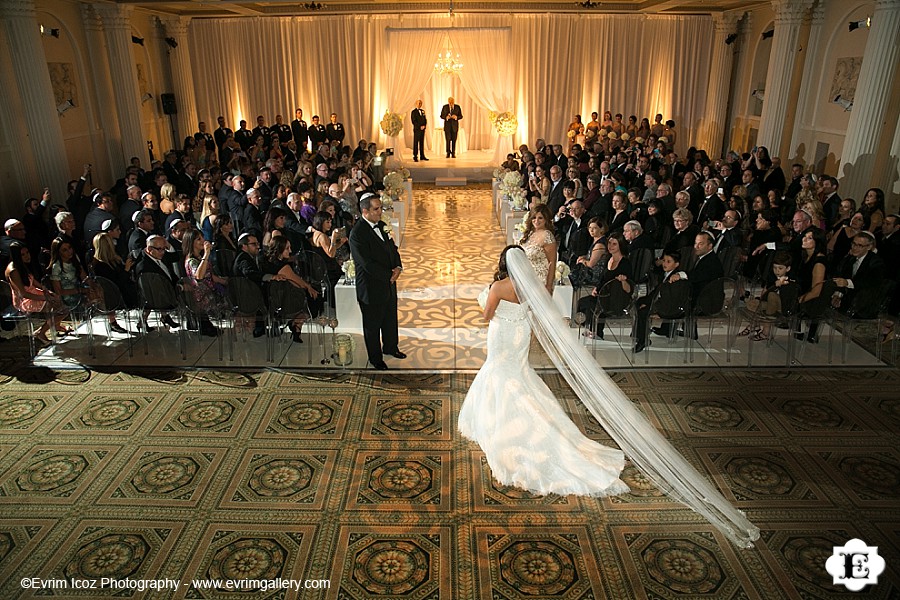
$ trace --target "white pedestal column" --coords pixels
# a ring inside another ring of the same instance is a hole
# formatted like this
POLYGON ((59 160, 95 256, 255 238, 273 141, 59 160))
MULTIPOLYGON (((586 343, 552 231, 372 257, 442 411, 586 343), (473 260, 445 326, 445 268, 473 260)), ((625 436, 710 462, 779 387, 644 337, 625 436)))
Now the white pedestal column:
POLYGON ((900 0, 876 0, 871 24, 841 158, 840 175, 842 179, 840 191, 843 197, 861 198, 867 188, 872 187, 876 164, 876 155, 883 135, 892 135, 897 127, 896 121, 886 124, 887 108, 900 54, 900 0))
POLYGON ((766 79, 765 98, 761 117, 758 144, 767 147, 771 156, 783 156, 783 138, 786 127, 793 130, 786 122, 789 107, 795 61, 798 53, 801 25, 805 13, 812 3, 812 0, 773 0, 772 4, 776 15, 773 41, 766 79))
MULTIPOLYGON (((178 111, 177 118, 179 140, 197 131, 199 121, 194 90, 194 80, 190 60, 187 30, 191 18, 180 17, 171 19, 162 19, 167 35, 177 41, 177 48, 169 48, 168 53, 170 62, 173 86, 178 111)), ((214 119, 219 115, 207 115, 207 131, 213 131, 216 127, 214 119)))
POLYGON ((704 147, 711 157, 717 157, 721 155, 729 92, 731 81, 733 53, 731 46, 725 43, 727 36, 735 32, 735 27, 740 15, 735 13, 721 13, 714 16, 715 36, 713 43, 713 50, 706 106, 704 147))
MULTIPOLYGON (((807 139, 804 129, 812 126, 806 120, 811 118, 814 114, 813 108, 821 91, 818 81, 813 80, 821 69, 821 63, 816 60, 818 54, 826 5, 829 0, 819 0, 810 15, 810 28, 808 40, 802 52, 804 63, 801 86, 797 104, 798 109, 789 147, 789 155, 792 159, 801 158, 807 163, 811 163, 814 157, 814 149, 810 147, 805 147, 802 157, 798 151, 800 145, 807 139)), ((784 159, 783 166, 788 163, 784 159)))
POLYGON ((14 74, 24 111, 20 117, 27 127, 28 141, 35 164, 38 181, 26 181, 28 195, 40 197, 43 187, 49 187, 55 199, 63 201, 66 197, 66 184, 69 179, 68 161, 54 95, 33 2, 29 0, 0 0, 0 18, 3 22, 14 74))
POLYGON ((130 24, 130 14, 133 7, 117 4, 96 4, 95 8, 101 16, 106 37, 107 51, 121 137, 121 141, 124 163, 120 165, 112 165, 114 172, 123 170, 132 156, 140 157, 143 164, 148 164, 148 157, 141 122, 141 106, 138 88, 137 71, 132 52, 132 32, 130 24))
POLYGON ((127 162, 128 157, 123 156, 120 131, 105 45, 102 20, 92 4, 80 3, 81 13, 86 35, 88 56, 91 65, 92 78, 97 100, 97 115, 104 139, 108 163, 106 172, 95 169, 96 175, 103 176, 99 181, 114 181, 121 176, 119 166, 127 162))

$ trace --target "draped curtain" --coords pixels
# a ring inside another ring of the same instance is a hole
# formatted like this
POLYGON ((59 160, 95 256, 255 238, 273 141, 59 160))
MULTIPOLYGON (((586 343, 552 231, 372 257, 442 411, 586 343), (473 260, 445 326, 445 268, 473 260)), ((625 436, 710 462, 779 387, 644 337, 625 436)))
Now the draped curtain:
MULTIPOLYGON (((382 15, 239 19, 194 19, 188 31, 199 118, 211 123, 222 113, 230 124, 244 117, 252 128, 259 113, 271 123, 277 113, 289 122, 296 107, 303 107, 306 120, 318 113, 324 120, 335 111, 348 130, 350 145, 358 138, 386 143, 378 125, 386 109, 402 113, 406 125, 414 98, 436 88, 430 75, 442 37, 447 34, 465 66, 458 80, 471 102, 463 106, 466 121, 476 116, 480 123, 464 122, 468 133, 490 130, 483 107, 498 111, 513 110, 520 122, 514 142, 533 144, 537 136, 561 144, 573 115, 580 112, 587 122, 590 112, 607 110, 651 118, 658 112, 677 122, 679 153, 695 143, 695 125, 703 119, 712 48, 710 16, 493 14, 456 14, 452 21, 445 15, 382 15), (397 37, 391 29, 425 30, 397 37)), ((429 113, 430 127, 440 121, 436 112, 429 113)), ((438 110, 445 99, 431 99, 438 110)))

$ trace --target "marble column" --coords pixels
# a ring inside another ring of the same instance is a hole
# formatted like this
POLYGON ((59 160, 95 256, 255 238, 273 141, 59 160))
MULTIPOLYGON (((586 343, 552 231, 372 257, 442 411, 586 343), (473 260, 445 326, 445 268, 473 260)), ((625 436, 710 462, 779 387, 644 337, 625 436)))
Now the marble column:
POLYGON ((66 197, 66 186, 70 174, 59 115, 42 42, 33 0, 0 0, 0 13, 4 28, 19 96, 22 101, 23 113, 19 116, 24 122, 38 181, 25 181, 27 194, 40 197, 43 187, 49 187, 55 199, 63 202, 66 197))
POLYGON ((895 213, 900 212, 900 124, 898 124, 894 132, 891 148, 887 163, 884 167, 882 174, 883 182, 879 186, 877 183, 871 187, 880 187, 886 192, 886 214, 895 213))
POLYGON ((790 125, 786 123, 791 101, 792 78, 799 47, 799 40, 802 22, 805 13, 812 4, 812 0, 773 0, 772 5, 775 12, 775 20, 774 35, 767 74, 764 100, 757 143, 768 148, 771 156, 782 156, 784 152, 783 142, 786 127, 791 130, 790 125))
POLYGON ((132 52, 132 31, 130 23, 131 6, 116 4, 94 4, 102 19, 104 31, 106 35, 107 52, 121 139, 121 143, 124 162, 119 165, 112 165, 113 171, 118 172, 123 170, 132 156, 141 157, 142 163, 147 164, 147 153, 141 119, 141 106, 138 88, 137 71, 132 52))
MULTIPOLYGON (((197 131, 198 118, 194 88, 194 81, 190 59, 187 29, 191 18, 180 17, 162 20, 167 34, 177 42, 177 48, 168 48, 173 87, 178 111, 177 118, 179 133, 181 139, 197 131)), ((214 119, 212 123, 207 122, 207 131, 213 131, 217 126, 214 119)), ((218 115, 211 115, 206 118, 214 118, 218 115)))
POLYGON ((706 105, 704 147, 711 157, 717 157, 721 155, 725 123, 727 116, 727 111, 732 72, 733 50, 731 46, 726 43, 726 38, 735 32, 735 27, 741 15, 737 13, 720 13, 713 16, 715 33, 706 105))
MULTIPOLYGON (((818 95, 822 92, 818 83, 815 79, 822 66, 821 62, 817 61, 826 5, 828 0, 818 0, 817 4, 811 11, 809 36, 805 47, 802 52, 804 65, 799 96, 797 102, 797 115, 795 119, 788 154, 792 159, 802 159, 805 163, 810 164, 814 157, 814 149, 806 146, 802 156, 797 151, 804 140, 809 141, 809 137, 805 135, 804 127, 812 127, 809 121, 815 113, 815 104, 819 99, 818 95)), ((783 167, 787 165, 787 160, 783 160, 783 167)))
POLYGON ((82 3, 80 8, 86 35, 88 56, 91 66, 92 78, 97 99, 97 108, 98 118, 103 134, 109 168, 106 174, 95 169, 96 175, 103 175, 105 181, 114 181, 120 177, 120 166, 126 162, 129 157, 125 157, 122 150, 121 138, 108 60, 106 55, 102 20, 92 4, 82 3))
POLYGON ((840 173, 841 183, 840 193, 844 197, 860 198, 876 177, 875 173, 877 154, 883 134, 892 135, 898 123, 885 124, 900 53, 900 0, 876 0, 871 23, 841 157, 840 173))

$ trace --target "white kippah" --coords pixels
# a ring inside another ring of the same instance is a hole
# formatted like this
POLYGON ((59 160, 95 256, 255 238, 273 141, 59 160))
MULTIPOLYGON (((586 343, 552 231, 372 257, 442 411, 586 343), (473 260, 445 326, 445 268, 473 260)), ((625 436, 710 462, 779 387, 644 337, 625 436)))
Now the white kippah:
POLYGON ((16 219, 12 218, 7 220, 4 224, 4 229, 9 229, 13 227, 15 225, 20 223, 20 221, 16 219))

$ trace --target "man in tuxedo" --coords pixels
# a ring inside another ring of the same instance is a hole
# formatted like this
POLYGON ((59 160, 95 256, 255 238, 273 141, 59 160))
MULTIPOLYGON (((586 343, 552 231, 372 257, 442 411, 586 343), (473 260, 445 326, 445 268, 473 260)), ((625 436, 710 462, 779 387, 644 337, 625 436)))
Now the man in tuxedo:
POLYGON ((138 256, 147 246, 146 242, 150 235, 155 235, 155 225, 152 211, 145 209, 141 209, 135 216, 134 228, 129 235, 128 244, 128 251, 134 256, 138 256))
MULTIPOLYGON (((169 246, 163 236, 151 235, 146 240, 146 245, 141 260, 135 265, 135 274, 138 280, 143 273, 154 273, 162 276, 175 288, 179 280, 179 276, 172 261, 176 253, 168 252, 169 246)), ((164 314, 161 318, 162 322, 172 328, 177 328, 181 325, 172 319, 170 315, 164 314)), ((149 311, 144 311, 139 325, 149 331, 155 329, 148 325, 147 318, 149 311)))
POLYGON ((297 146, 298 154, 302 154, 303 150, 307 150, 309 137, 308 132, 308 126, 305 120, 302 119, 303 113, 302 108, 297 108, 295 112, 295 118, 291 123, 291 129, 294 140, 297 146))
POLYGON ((89 248, 95 236, 102 231, 102 224, 108 220, 116 220, 115 211, 115 202, 109 193, 96 192, 93 199, 94 207, 86 216, 84 226, 85 242, 89 248))
POLYGON ((443 106, 441 111, 440 118, 444 120, 444 132, 446 143, 446 158, 455 157, 456 145, 459 127, 458 123, 463 117, 460 107, 456 105, 453 97, 448 97, 448 103, 443 106))
POLYGON ((320 119, 318 115, 314 115, 312 118, 312 122, 308 129, 308 135, 310 142, 311 148, 318 150, 322 144, 325 144, 327 140, 327 132, 325 126, 320 123, 320 119))
POLYGON ((860 318, 872 318, 876 316, 880 307, 880 292, 885 273, 885 264, 883 259, 872 251, 875 246, 875 236, 867 231, 862 231, 853 238, 849 254, 842 259, 836 270, 836 277, 823 287, 823 294, 831 296, 833 306, 845 313, 853 307, 853 316, 860 318))
MULTIPOLYGON (((254 145, 256 137, 252 131, 248 129, 246 120, 240 120, 239 125, 239 129, 234 133, 234 138, 240 147, 242 152, 246 152, 254 145)), ((169 181, 173 181, 172 177, 169 175, 169 181)))
POLYGON ((425 133, 427 125, 427 117, 422 107, 423 104, 421 99, 417 99, 414 108, 411 112, 410 116, 413 127, 413 157, 414 163, 418 161, 419 155, 424 162, 429 160, 425 155, 425 133))
POLYGON ((229 135, 234 135, 234 132, 230 128, 226 127, 225 117, 220 115, 217 119, 218 127, 214 132, 215 143, 219 153, 220 161, 221 163, 221 152, 229 135))
POLYGON ((742 246, 743 240, 743 234, 739 227, 740 223, 740 215, 738 211, 729 209, 725 213, 720 222, 716 220, 710 228, 711 232, 719 232, 714 245, 714 250, 719 256, 723 255, 729 248, 742 246))
POLYGON ((202 145, 209 152, 216 151, 216 144, 213 135, 207 131, 207 124, 202 121, 198 123, 198 131, 193 134, 198 146, 202 145))
POLYGON ((574 264, 578 257, 587 253, 587 240, 579 233, 587 228, 587 221, 584 217, 585 213, 583 202, 578 199, 573 199, 566 208, 561 207, 555 217, 555 224, 554 228, 557 235, 559 258, 568 264, 574 264))
POLYGON ((342 146, 346 134, 344 126, 342 123, 338 122, 338 117, 336 113, 332 113, 330 116, 330 123, 326 125, 326 136, 329 142, 333 146, 342 146))
POLYGON ((803 177, 803 165, 796 163, 791 166, 791 181, 784 194, 785 198, 791 200, 795 199, 802 189, 801 180, 803 177))
POLYGON ((267 149, 271 147, 271 130, 265 123, 265 118, 262 114, 257 117, 257 126, 252 131, 252 137, 254 144, 259 137, 263 138, 265 146, 267 149))
POLYGON ((382 203, 379 197, 373 194, 364 194, 359 203, 362 215, 353 228, 349 236, 351 254, 356 267, 356 290, 363 321, 363 331, 369 362, 378 370, 388 370, 382 355, 388 354, 401 359, 407 357, 398 347, 397 289, 396 282, 402 270, 400 255, 394 242, 385 231, 381 221, 382 203))
POLYGON ((838 193, 839 183, 835 177, 828 176, 824 176, 821 183, 824 195, 824 199, 822 203, 827 225, 834 223, 839 212, 839 209, 842 198, 838 193))
MULTIPOLYGON (((691 310, 693 311, 697 300, 710 283, 724 276, 723 267, 718 257, 713 251, 714 240, 710 232, 702 231, 696 234, 694 245, 694 253, 695 257, 693 265, 688 274, 688 279, 691 284, 691 310)), ((668 331, 665 326, 651 329, 655 333, 661 335, 668 335, 668 331)), ((696 324, 690 334, 692 339, 697 340, 696 324)), ((680 280, 680 276, 672 275, 668 280, 672 282, 680 280)), ((715 292, 720 294, 724 300, 724 288, 715 292)))
POLYGON ((721 220, 725 212, 725 207, 723 202, 718 193, 718 189, 721 185, 718 179, 712 178, 704 183, 703 187, 704 197, 696 214, 696 218, 699 225, 703 228, 709 228, 709 221, 717 221, 721 220))
MULTIPOLYGON (((260 245, 257 237, 251 234, 244 233, 238 239, 239 252, 236 256, 232 271, 235 277, 243 277, 254 283, 262 290, 264 284, 272 280, 275 276, 271 274, 264 274, 259 264, 259 257, 260 245)), ((260 337, 265 334, 265 323, 258 315, 252 333, 254 338, 260 337)))
POLYGON ((551 189, 548 195, 547 205, 552 215, 556 214, 565 201, 563 190, 564 177, 563 176, 564 171, 560 167, 553 165, 549 171, 551 183, 551 189))
POLYGON ((625 223, 623 230, 623 234, 628 243, 628 250, 629 254, 633 254, 636 250, 645 249, 652 251, 654 250, 654 242, 648 235, 644 235, 643 231, 643 227, 639 221, 635 220, 631 220, 625 223))
POLYGON ((283 151, 287 151, 287 144, 293 137, 293 135, 291 127, 283 122, 283 116, 279 114, 275 118, 275 123, 270 131, 278 137, 278 142, 283 151))
POLYGON ((254 188, 250 188, 246 194, 247 204, 244 206, 241 218, 242 233, 249 233, 262 240, 263 234, 263 220, 264 214, 260 208, 262 200, 258 189, 254 188))

